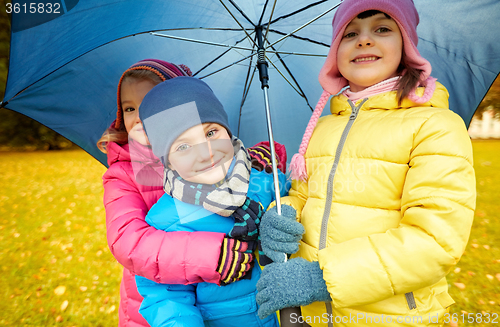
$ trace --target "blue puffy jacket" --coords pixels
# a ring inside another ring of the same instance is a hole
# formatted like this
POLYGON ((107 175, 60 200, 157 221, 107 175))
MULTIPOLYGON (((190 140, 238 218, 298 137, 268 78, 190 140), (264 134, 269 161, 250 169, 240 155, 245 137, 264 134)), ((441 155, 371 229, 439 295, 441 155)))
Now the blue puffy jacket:
MULTIPOLYGON (((187 326, 191 327, 202 326, 233 326, 237 327, 248 326, 256 326, 275 327, 279 326, 276 315, 272 315, 263 320, 257 316, 256 285, 261 273, 261 267, 256 264, 252 270, 250 279, 243 279, 223 287, 210 283, 202 283, 186 285, 160 284, 136 275, 136 280, 139 292, 144 298, 139 311, 151 326, 187 326)), ((229 233, 234 224, 234 218, 219 216, 199 206, 182 202, 165 193, 146 215, 146 221, 155 228, 167 231, 207 231, 229 233)), ((247 196, 261 203, 266 209, 275 198, 272 174, 259 171, 252 168, 250 176, 250 184, 247 196)), ((282 196, 286 195, 290 186, 284 174, 279 171, 279 176, 281 188, 280 192, 282 196)), ((184 250, 179 248, 179 254, 184 250)))

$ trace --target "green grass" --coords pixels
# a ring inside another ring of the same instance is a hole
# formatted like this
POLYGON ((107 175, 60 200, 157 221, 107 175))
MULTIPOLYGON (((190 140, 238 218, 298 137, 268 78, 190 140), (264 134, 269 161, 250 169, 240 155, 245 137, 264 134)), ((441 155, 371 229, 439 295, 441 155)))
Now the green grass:
MULTIPOLYGON (((107 249, 101 178, 106 168, 81 150, 65 151, 10 153, 0 153, 0 245, 0 326, 117 326, 121 267, 107 249), (65 286, 65 293, 58 295, 54 292, 61 286, 65 286)), ((476 214, 471 236, 465 253, 454 272, 449 275, 450 292, 457 303, 451 308, 451 313, 500 313, 500 260, 500 141, 473 141, 478 194, 476 214), (463 283, 466 289, 459 289, 454 283, 463 283)), ((491 324, 464 324, 458 326, 491 326, 491 324)))
POLYGON ((101 178, 106 168, 81 150, 65 151, 10 153, 0 153, 0 183, 1 187, 0 202, 0 326, 117 326, 117 316, 119 301, 119 284, 121 277, 121 268, 107 249, 105 227, 105 216, 102 200, 103 193, 101 178), (55 289, 61 286, 65 287, 65 292, 57 296, 55 289))
MULTIPOLYGON (((477 140, 473 142, 474 156, 474 164, 476 173, 477 193, 476 211, 471 235, 465 252, 457 266, 461 270, 457 269, 448 275, 450 293, 457 303, 452 307, 451 312, 460 315, 464 312, 477 314, 486 313, 496 313, 498 317, 496 324, 500 324, 500 141, 487 140, 481 141, 477 140), (466 289, 460 290, 454 283, 463 283, 466 289)), ((461 323, 461 316, 459 326, 491 326, 492 324, 475 324, 461 323)))

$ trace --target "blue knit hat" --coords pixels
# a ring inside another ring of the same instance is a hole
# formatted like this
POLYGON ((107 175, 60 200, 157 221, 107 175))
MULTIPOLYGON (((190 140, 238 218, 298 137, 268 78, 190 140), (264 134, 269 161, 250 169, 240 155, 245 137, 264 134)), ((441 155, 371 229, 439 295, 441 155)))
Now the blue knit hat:
POLYGON ((229 135, 232 135, 229 126, 227 115, 222 105, 209 86, 198 78, 190 77, 178 77, 165 81, 157 85, 147 93, 142 102, 139 109, 139 115, 145 131, 152 146, 153 153, 165 164, 172 144, 181 134, 190 128, 203 123, 216 123, 226 128, 229 135))

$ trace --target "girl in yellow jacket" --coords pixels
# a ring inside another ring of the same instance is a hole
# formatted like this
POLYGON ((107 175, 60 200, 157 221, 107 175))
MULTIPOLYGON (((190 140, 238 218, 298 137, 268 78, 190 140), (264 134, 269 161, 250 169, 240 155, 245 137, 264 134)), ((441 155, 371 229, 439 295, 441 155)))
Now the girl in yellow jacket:
POLYGON ((431 76, 431 64, 418 53, 416 28, 419 18, 412 0, 344 0, 339 6, 333 19, 333 39, 328 56, 318 78, 324 90, 307 128, 298 154, 292 159, 293 183, 288 197, 283 198, 282 216, 272 209, 262 218, 261 235, 264 252, 275 262, 266 267, 257 286, 261 318, 283 308, 301 306, 302 316, 290 315, 291 322, 304 322, 311 326, 441 326, 452 319, 447 308, 455 302, 448 294, 446 276, 458 262, 467 244, 475 207, 475 183, 471 143, 464 123, 460 117, 448 109, 448 91, 431 76), (331 101, 331 114, 318 119, 330 95, 335 95, 331 101), (286 263, 284 253, 294 253, 286 263))

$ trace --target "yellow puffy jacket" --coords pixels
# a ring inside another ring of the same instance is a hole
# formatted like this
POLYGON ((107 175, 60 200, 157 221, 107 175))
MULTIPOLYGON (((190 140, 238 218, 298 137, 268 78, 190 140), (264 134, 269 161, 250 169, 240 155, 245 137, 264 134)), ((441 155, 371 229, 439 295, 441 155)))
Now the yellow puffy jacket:
MULTIPOLYGON (((436 82, 436 90, 431 100, 420 106, 406 99, 398 106, 395 91, 372 96, 361 105, 361 100, 356 103, 361 110, 352 109, 345 96, 339 95, 331 99, 331 114, 320 119, 314 131, 305 156, 308 178, 307 182, 294 181, 288 197, 283 198, 283 203, 293 206, 297 211, 297 219, 304 225, 306 232, 301 240, 299 250, 293 257, 302 257, 310 261, 319 261, 332 301, 328 303, 317 302, 301 308, 304 320, 312 326, 439 326, 447 316, 447 308, 454 302, 448 294, 446 276, 459 260, 465 249, 471 229, 476 196, 471 143, 463 119, 448 109, 448 93, 444 86, 436 82)), ((421 96, 423 89, 417 90, 421 96)))

